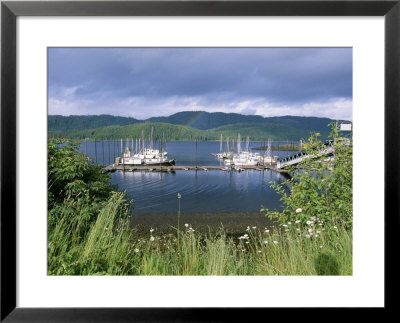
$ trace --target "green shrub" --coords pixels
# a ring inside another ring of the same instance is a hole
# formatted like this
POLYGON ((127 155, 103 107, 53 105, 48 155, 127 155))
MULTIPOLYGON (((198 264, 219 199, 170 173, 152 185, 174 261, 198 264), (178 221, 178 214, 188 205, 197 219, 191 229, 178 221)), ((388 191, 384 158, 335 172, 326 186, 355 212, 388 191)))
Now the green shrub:
POLYGON ((282 224, 289 222, 300 221, 300 225, 306 226, 311 222, 322 222, 325 228, 329 229, 338 224, 342 225, 347 229, 352 229, 352 143, 351 139, 340 137, 338 130, 335 124, 331 124, 332 130, 330 136, 334 149, 333 159, 319 153, 326 148, 320 139, 318 133, 313 133, 304 146, 304 152, 309 154, 312 158, 305 158, 300 164, 295 167, 287 167, 292 178, 280 184, 273 183, 273 186, 280 195, 285 207, 284 212, 269 212, 265 209, 261 209, 271 218, 276 219, 282 224), (290 187, 289 193, 284 187, 290 187))

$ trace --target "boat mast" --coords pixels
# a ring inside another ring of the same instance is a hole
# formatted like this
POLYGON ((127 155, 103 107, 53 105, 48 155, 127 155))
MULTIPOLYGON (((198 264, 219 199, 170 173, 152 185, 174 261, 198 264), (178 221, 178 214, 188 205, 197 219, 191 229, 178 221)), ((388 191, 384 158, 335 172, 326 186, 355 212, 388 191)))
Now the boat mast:
POLYGON ((153 133, 154 127, 151 128, 150 141, 150 148, 152 151, 153 147, 153 133))
POLYGON ((141 136, 142 144, 142 148, 141 149, 143 155, 144 153, 144 133, 142 129, 141 136))
POLYGON ((241 142, 240 133, 238 133, 237 149, 237 154, 239 155, 241 151, 241 142))
POLYGON ((162 148, 161 146, 162 152, 162 156, 164 156, 164 151, 166 151, 165 135, 164 131, 163 133, 162 140, 162 148))
POLYGON ((247 159, 247 163, 250 159, 250 155, 249 144, 250 143, 249 140, 249 136, 248 135, 246 139, 246 143, 247 159))
POLYGON ((222 154, 222 141, 223 137, 221 133, 220 140, 220 154, 222 154))
POLYGON ((268 138, 267 153, 266 151, 267 159, 268 157, 271 162, 272 160, 272 155, 271 144, 271 140, 272 139, 268 138))

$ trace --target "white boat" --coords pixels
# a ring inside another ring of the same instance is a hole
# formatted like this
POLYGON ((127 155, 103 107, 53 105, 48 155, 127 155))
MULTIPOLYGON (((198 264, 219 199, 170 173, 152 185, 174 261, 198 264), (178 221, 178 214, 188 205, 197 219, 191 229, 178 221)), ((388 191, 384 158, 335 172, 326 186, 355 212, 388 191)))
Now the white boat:
POLYGON ((232 159, 227 159, 224 161, 225 165, 230 166, 234 165, 235 166, 257 166, 259 162, 260 161, 256 160, 252 154, 246 151, 244 151, 239 154, 234 155, 232 159))
POLYGON ((157 149, 152 149, 146 148, 142 153, 134 154, 132 155, 130 150, 127 146, 119 164, 127 165, 131 165, 160 166, 170 166, 175 165, 175 159, 167 159, 167 152, 161 152, 157 149))

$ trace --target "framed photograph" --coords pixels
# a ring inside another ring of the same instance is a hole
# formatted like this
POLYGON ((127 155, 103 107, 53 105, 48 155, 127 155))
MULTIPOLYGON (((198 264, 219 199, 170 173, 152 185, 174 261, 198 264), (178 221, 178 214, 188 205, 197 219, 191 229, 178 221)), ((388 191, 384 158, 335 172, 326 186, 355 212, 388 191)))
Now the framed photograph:
POLYGON ((1 187, 1 320, 6 322, 29 321, 233 321, 238 309, 257 312, 271 308, 358 307, 390 308, 394 305, 388 294, 398 280, 390 271, 396 244, 391 241, 398 233, 399 115, 399 25, 400 5, 398 1, 148 1, 41 2, 3 1, 1 7, 1 187))

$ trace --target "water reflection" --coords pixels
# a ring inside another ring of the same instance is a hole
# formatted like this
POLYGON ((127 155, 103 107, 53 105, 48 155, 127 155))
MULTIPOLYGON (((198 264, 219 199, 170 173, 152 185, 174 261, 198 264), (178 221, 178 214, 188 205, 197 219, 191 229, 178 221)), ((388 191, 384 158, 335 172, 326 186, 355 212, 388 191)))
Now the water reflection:
POLYGON ((173 213, 177 211, 177 201, 176 197, 179 192, 182 196, 181 207, 183 213, 231 212, 258 212, 262 204, 270 209, 281 209, 280 197, 270 186, 270 180, 280 183, 286 179, 281 174, 270 171, 261 171, 249 170, 244 172, 202 171, 177 171, 173 173, 147 172, 116 172, 111 175, 111 183, 117 184, 120 190, 125 190, 129 196, 134 199, 134 214, 153 213, 173 213))

